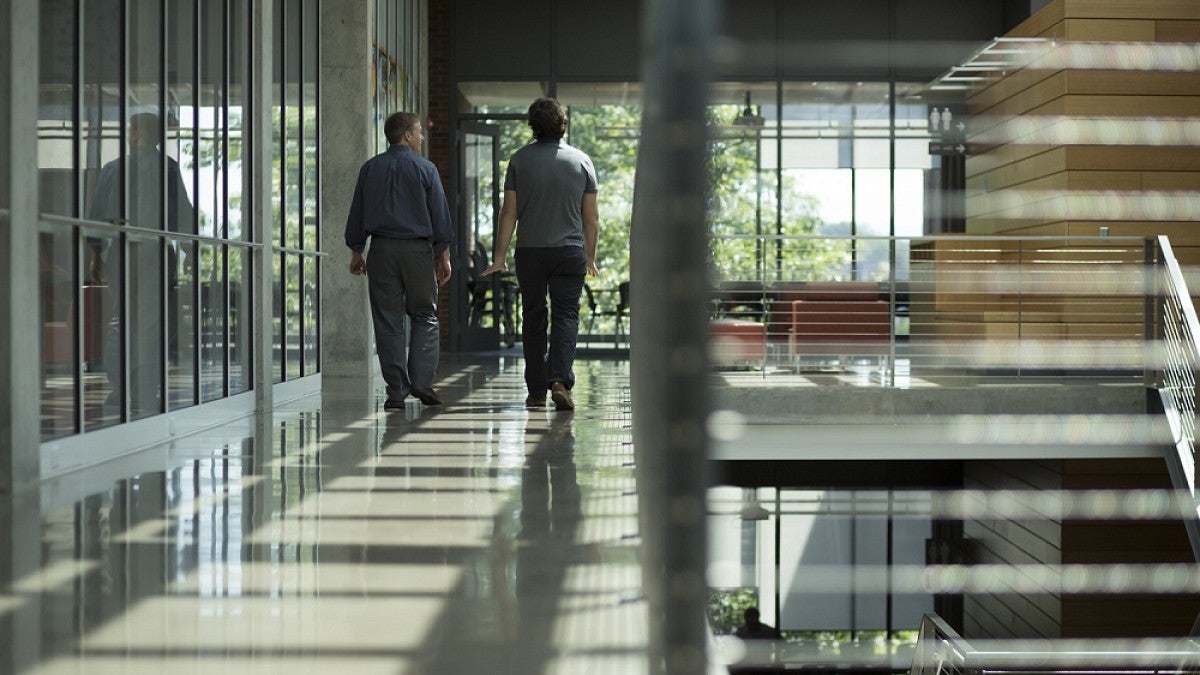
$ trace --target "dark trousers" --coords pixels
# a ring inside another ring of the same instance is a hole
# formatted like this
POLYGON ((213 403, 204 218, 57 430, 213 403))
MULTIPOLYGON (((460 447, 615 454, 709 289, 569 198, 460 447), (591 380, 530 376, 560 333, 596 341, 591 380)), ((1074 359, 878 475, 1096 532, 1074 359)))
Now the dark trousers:
POLYGON ((543 396, 554 381, 563 382, 568 389, 573 387, 575 380, 573 369, 579 325, 579 309, 586 271, 586 259, 583 247, 566 246, 552 248, 518 247, 515 252, 516 271, 522 299, 522 334, 525 363, 525 380, 530 394, 543 396), (547 294, 550 300, 548 313, 547 294))
POLYGON ((436 303, 437 294, 432 247, 425 239, 401 240, 373 236, 367 258, 368 285, 377 350, 389 400, 403 400, 414 388, 431 389, 439 355, 439 334, 436 303), (405 317, 409 322, 407 359, 405 357, 405 317))

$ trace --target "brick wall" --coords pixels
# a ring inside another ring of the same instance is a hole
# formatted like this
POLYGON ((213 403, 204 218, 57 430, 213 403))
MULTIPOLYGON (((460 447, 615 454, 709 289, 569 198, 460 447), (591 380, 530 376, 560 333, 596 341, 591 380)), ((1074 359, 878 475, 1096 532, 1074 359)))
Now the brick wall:
MULTIPOLYGON (((429 156, 439 169, 447 196, 453 199, 453 187, 457 168, 454 159, 454 136, 451 117, 451 103, 453 99, 451 66, 452 56, 452 0, 428 0, 428 102, 427 139, 429 156)), ((438 311, 441 330, 441 346, 444 351, 450 348, 451 309, 453 298, 453 282, 440 289, 438 303, 438 311)), ((451 217, 457 222, 457 210, 451 200, 451 217)), ((463 274, 464 270, 454 269, 454 275, 463 274)))

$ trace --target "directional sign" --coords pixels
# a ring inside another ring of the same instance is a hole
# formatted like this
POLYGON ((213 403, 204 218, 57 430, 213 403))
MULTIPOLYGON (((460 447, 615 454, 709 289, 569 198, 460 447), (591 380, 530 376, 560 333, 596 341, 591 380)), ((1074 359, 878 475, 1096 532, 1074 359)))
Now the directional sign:
POLYGON ((967 146, 961 142, 929 142, 929 155, 965 155, 967 151, 967 146))

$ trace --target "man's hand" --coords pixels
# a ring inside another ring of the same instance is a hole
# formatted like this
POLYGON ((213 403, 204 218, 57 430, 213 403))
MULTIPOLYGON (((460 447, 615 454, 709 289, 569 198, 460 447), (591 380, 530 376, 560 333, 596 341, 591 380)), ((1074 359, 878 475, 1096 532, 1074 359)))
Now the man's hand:
POLYGON ((598 269, 594 261, 589 261, 587 264, 587 275, 594 277, 598 277, 598 269))
POLYGON ((441 287, 447 283, 451 277, 452 271, 450 260, 448 255, 444 255, 439 258, 435 266, 435 277, 437 285, 441 287))
POLYGON ((352 252, 351 262, 350 260, 349 270, 352 275, 366 275, 366 261, 364 256, 360 253, 356 252, 352 252))
POLYGON ((495 273, 508 271, 507 263, 501 262, 499 263, 494 263, 482 271, 481 275, 485 277, 489 276, 495 273))

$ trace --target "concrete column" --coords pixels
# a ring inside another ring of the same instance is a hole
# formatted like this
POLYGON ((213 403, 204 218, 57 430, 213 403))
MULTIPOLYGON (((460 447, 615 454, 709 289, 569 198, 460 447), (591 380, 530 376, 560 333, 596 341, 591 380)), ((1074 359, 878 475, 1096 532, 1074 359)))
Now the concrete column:
POLYGON ((250 39, 254 48, 252 56, 252 78, 255 104, 251 112, 251 127, 253 131, 253 170, 252 189, 255 200, 252 238, 262 246, 253 253, 254 309, 253 357, 256 409, 261 418, 273 409, 273 314, 274 308, 273 231, 275 225, 272 200, 272 125, 271 110, 276 95, 273 71, 273 2, 269 0, 254 0, 250 39))
POLYGON ((40 344, 37 227, 37 130, 38 68, 29 66, 29 54, 38 55, 38 2, 34 0, 0 0, 0 495, 11 494, 15 488, 39 479, 40 344))
MULTIPOLYGON (((10 592, 12 584, 31 575, 40 566, 41 518, 39 492, 40 390, 40 344, 37 231, 37 130, 38 68, 29 64, 30 55, 38 55, 38 0, 0 0, 0 593, 10 592)), ((0 672, 28 671, 39 657, 41 605, 37 595, 30 595, 11 612, 0 613, 0 643, 11 648, 0 651, 0 672)))
POLYGON ((705 673, 706 539, 707 440, 706 421, 710 406, 707 342, 708 329, 705 208, 707 145, 705 111, 715 38, 717 9, 715 0, 650 0, 645 3, 643 41, 645 93, 631 236, 631 306, 636 308, 637 326, 631 333, 631 379, 640 522, 644 550, 643 583, 650 609, 650 673, 705 673))
POLYGON ((321 259, 321 345, 322 385, 325 390, 350 389, 369 386, 376 371, 366 280, 364 276, 352 276, 348 270, 350 252, 344 241, 344 228, 359 170, 363 162, 376 153, 372 147, 371 86, 372 3, 368 0, 341 0, 321 3, 320 106, 321 170, 321 250, 330 253, 321 259))

